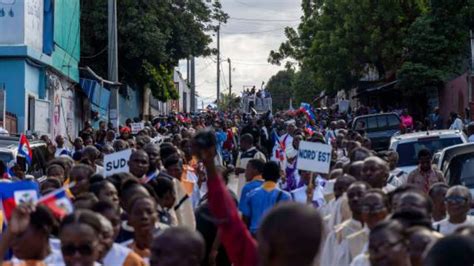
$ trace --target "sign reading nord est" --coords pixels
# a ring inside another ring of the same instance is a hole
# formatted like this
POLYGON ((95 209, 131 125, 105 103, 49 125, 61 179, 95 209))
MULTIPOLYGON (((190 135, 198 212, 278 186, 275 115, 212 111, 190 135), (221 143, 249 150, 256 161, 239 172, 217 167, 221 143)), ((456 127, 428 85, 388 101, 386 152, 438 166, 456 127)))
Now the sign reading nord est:
POLYGON ((297 169, 302 170, 310 171, 320 173, 329 173, 331 160, 332 147, 326 144, 302 141, 299 146, 297 164, 297 169))

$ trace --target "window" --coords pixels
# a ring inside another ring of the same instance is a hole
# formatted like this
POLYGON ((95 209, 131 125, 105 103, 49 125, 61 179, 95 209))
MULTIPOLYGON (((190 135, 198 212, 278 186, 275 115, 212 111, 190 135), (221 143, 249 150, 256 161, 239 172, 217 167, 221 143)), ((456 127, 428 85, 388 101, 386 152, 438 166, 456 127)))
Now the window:
POLYGON ((371 116, 373 117, 368 117, 367 120, 367 132, 371 132, 376 131, 378 130, 377 119, 377 117, 375 116, 371 116))
POLYGON ((458 144, 462 144, 462 139, 459 137, 453 137, 449 138, 427 138, 427 140, 419 139, 412 142, 400 144, 397 147, 397 151, 399 155, 399 160, 398 167, 417 165, 418 161, 417 156, 419 151, 425 148, 431 151, 433 154, 444 148, 458 144))
POLYGON ((400 119, 395 115, 390 115, 386 118, 388 118, 388 125, 389 129, 400 129, 400 119))
POLYGON ((449 167, 446 172, 446 178, 448 182, 449 186, 459 185, 463 185, 469 188, 474 188, 474 154, 468 153, 469 154, 464 154, 454 157, 449 163, 449 167))

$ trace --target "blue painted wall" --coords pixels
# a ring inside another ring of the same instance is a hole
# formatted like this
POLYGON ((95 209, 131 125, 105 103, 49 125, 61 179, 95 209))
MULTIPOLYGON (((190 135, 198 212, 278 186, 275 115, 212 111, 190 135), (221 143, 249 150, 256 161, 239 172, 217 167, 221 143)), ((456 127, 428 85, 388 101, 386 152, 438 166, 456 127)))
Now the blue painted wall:
POLYGON ((120 124, 124 124, 127 118, 131 118, 138 117, 142 112, 142 100, 143 96, 140 91, 141 90, 128 88, 128 97, 126 97, 121 94, 120 93, 119 101, 120 123, 120 124))
POLYGON ((18 121, 18 128, 19 132, 25 130, 23 126, 25 121, 25 61, 20 59, 2 59, 0 62, 0 83, 4 83, 7 95, 6 111, 17 115, 18 121))

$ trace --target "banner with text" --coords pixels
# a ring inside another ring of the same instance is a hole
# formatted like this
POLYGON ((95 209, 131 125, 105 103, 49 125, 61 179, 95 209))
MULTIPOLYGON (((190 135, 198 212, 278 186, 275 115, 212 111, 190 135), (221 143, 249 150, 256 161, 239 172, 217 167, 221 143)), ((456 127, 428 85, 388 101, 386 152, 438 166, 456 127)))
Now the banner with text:
POLYGON ((324 144, 312 142, 302 141, 299 146, 297 164, 297 169, 326 174, 329 173, 331 160, 332 146, 324 144))
POLYGON ((138 123, 131 123, 131 130, 132 134, 136 135, 138 132, 144 129, 144 123, 142 122, 138 123))
POLYGON ((130 149, 126 150, 110 154, 104 156, 104 169, 105 173, 104 173, 106 177, 117 173, 128 172, 129 170, 128 162, 132 151, 133 150, 130 149))

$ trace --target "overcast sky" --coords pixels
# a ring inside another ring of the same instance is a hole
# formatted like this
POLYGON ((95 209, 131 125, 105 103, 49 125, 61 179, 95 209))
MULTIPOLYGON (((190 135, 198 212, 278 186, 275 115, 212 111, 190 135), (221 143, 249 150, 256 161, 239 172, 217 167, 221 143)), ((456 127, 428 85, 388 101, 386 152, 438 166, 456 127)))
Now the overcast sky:
MULTIPOLYGON (((239 95, 242 90, 243 86, 255 85, 259 88, 263 80, 267 82, 269 78, 283 68, 266 63, 270 51, 278 48, 281 42, 285 40, 284 31, 285 26, 296 27, 302 14, 300 0, 221 0, 225 12, 229 14, 230 18, 227 24, 222 26, 221 31, 221 91, 228 91, 228 68, 227 57, 232 59, 232 75, 233 91, 239 95)), ((196 90, 200 97, 197 108, 201 108, 201 100, 206 105, 215 100, 216 96, 217 69, 216 56, 204 58, 197 58, 196 63, 196 90)), ((186 78, 186 65, 184 61, 180 66, 180 70, 186 78)), ((212 46, 216 47, 215 37, 212 46)))

